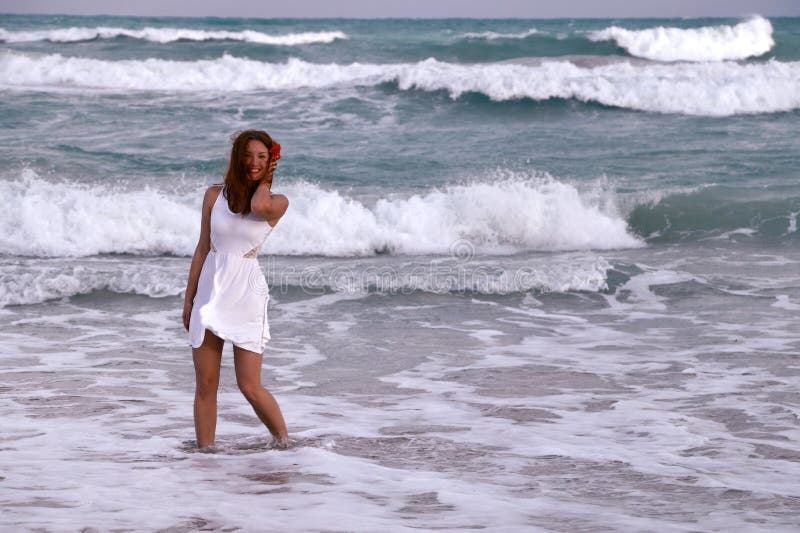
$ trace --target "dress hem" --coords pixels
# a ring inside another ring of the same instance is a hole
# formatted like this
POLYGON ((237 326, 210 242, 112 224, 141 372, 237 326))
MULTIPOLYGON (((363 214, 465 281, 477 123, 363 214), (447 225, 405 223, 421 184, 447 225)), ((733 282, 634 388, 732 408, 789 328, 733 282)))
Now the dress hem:
POLYGON ((237 347, 253 353, 258 353, 259 355, 263 355, 263 351, 268 343, 270 339, 262 340, 260 347, 260 351, 253 350, 246 346, 245 346, 228 336, 221 334, 211 326, 204 326, 202 330, 203 334, 200 342, 196 345, 190 340, 190 346, 194 349, 201 347, 205 335, 205 331, 208 331, 223 340, 223 342, 230 342, 237 347))

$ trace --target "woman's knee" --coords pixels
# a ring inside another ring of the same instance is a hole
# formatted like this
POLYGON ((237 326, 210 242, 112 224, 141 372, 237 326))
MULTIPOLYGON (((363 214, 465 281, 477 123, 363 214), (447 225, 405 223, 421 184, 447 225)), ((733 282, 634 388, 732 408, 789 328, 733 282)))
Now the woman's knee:
POLYGON ((262 392, 263 388, 259 382, 255 380, 240 380, 242 379, 236 381, 239 389, 244 396, 249 402, 253 402, 259 395, 262 392))
POLYGON ((219 384, 219 376, 209 375, 198 375, 196 378, 196 392, 199 397, 216 397, 219 384))
POLYGON ((221 346, 219 350, 214 347, 204 346, 211 336, 207 330, 206 335, 206 340, 201 348, 193 349, 193 357, 195 369, 196 385, 196 391, 199 396, 204 397, 211 395, 216 395, 220 378, 221 352, 221 346))

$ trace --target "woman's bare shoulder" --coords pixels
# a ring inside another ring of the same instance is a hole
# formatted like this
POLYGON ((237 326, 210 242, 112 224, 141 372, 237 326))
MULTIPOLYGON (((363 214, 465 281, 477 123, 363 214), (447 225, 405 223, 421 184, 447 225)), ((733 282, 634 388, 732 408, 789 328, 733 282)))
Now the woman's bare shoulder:
POLYGON ((204 201, 209 199, 216 200, 216 198, 222 190, 223 186, 222 184, 215 184, 208 187, 205 193, 204 197, 204 201))
POLYGON ((204 195, 203 204, 204 207, 209 207, 213 205, 216 201, 218 196, 221 192, 223 185, 221 184, 214 184, 207 188, 204 195))

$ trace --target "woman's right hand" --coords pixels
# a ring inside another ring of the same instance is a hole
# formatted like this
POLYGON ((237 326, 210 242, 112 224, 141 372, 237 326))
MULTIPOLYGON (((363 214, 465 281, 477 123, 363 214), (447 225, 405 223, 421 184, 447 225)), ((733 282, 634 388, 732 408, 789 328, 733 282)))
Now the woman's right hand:
POLYGON ((189 301, 185 301, 184 304, 182 317, 184 326, 187 331, 189 330, 189 326, 191 314, 193 306, 193 302, 189 301))

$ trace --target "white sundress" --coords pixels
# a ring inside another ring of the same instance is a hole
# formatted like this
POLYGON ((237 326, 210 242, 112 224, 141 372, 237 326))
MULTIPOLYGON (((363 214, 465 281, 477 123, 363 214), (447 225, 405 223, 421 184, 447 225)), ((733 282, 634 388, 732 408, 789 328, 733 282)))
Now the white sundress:
POLYGON ((245 216, 230 211, 223 189, 218 195, 212 208, 210 219, 210 250, 202 267, 189 324, 189 340, 193 348, 201 347, 206 329, 224 340, 230 341, 236 346, 261 354, 270 338, 267 310, 269 298, 269 290, 264 276, 257 260, 259 249, 273 228, 263 219, 251 212, 245 216))

